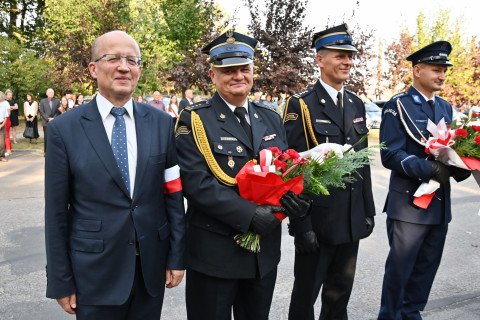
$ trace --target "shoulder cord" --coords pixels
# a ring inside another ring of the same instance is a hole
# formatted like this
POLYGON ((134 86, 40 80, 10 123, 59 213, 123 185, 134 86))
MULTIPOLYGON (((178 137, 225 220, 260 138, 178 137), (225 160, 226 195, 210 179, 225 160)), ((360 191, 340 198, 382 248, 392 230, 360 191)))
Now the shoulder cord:
POLYGON ((222 170, 213 156, 203 124, 199 116, 193 111, 191 113, 191 121, 192 131, 197 147, 204 157, 210 169, 218 181, 228 186, 236 186, 237 184, 236 179, 229 176, 222 170))
POLYGON ((302 113, 302 118, 304 129, 307 146, 307 150, 309 150, 310 149, 308 139, 307 132, 305 127, 306 125, 308 129, 308 133, 309 133, 313 143, 316 147, 319 143, 316 139, 315 135, 311 121, 310 113, 306 104, 302 98, 299 99, 302 113))
POLYGON ((425 137, 415 124, 406 110, 403 104, 401 103, 400 99, 397 99, 397 108, 399 112, 400 119, 403 124, 406 131, 409 136, 416 142, 422 146, 426 147, 426 143, 427 139, 425 137), (412 124, 420 135, 424 140, 426 142, 422 142, 415 137, 409 128, 403 117, 402 108, 405 113, 412 124))

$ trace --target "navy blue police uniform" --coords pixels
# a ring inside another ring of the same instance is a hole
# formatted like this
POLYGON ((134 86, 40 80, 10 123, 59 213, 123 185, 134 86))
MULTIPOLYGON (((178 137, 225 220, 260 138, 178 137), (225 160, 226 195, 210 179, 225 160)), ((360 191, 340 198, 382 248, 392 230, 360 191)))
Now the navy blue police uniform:
MULTIPOLYGON (((347 185, 346 189, 338 188, 331 189, 329 196, 312 196, 313 204, 311 214, 303 222, 292 220, 289 227, 290 234, 296 236, 313 231, 318 239, 319 247, 314 253, 296 252, 294 270, 295 280, 290 304, 289 319, 314 319, 314 304, 322 287, 322 307, 320 319, 347 319, 347 307, 354 279, 359 240, 368 236, 371 231, 367 229, 366 220, 368 216, 372 221, 375 214, 371 183, 370 166, 364 166, 355 175, 356 181, 347 185)), ((288 101, 284 115, 284 124, 287 134, 289 147, 301 152, 310 149, 321 143, 354 144, 368 133, 364 103, 354 94, 344 89, 343 101, 343 114, 318 80, 312 88, 294 95, 288 101)), ((344 24, 316 34, 314 40, 317 50, 321 48, 356 51, 344 24)), ((356 146, 355 151, 367 147, 368 139, 356 146)))
MULTIPOLYGON (((381 159, 384 166, 391 171, 389 190, 384 210, 387 214, 387 231, 390 249, 386 262, 382 291, 381 306, 378 319, 421 319, 420 312, 425 307, 441 258, 449 223, 451 219, 450 185, 448 181, 440 186, 427 209, 423 209, 413 204, 414 194, 421 183, 431 180, 433 159, 428 159, 425 150, 425 142, 429 137, 427 126, 429 120, 437 124, 443 118, 448 125, 452 120, 452 105, 435 94, 432 102, 427 102, 422 94, 412 85, 406 92, 395 95, 383 108, 380 132, 380 141, 385 143, 387 149, 381 150, 381 159)), ((447 57, 452 47, 445 41, 439 41, 421 49, 406 58, 414 64, 425 63, 452 66, 447 57)))
MULTIPOLYGON (((234 240, 234 236, 248 232, 257 205, 241 197, 235 182, 235 177, 241 168, 249 161, 258 157, 260 150, 270 147, 277 147, 281 150, 287 150, 287 141, 281 118, 276 112, 266 107, 248 101, 248 113, 251 127, 252 141, 247 135, 233 112, 217 91, 211 99, 186 108, 180 114, 176 129, 177 149, 184 194, 188 201, 187 218, 187 269, 186 298, 188 319, 231 319, 232 307, 235 319, 267 319, 272 299, 278 264, 280 260, 281 226, 279 225, 270 233, 260 238, 261 248, 260 253, 253 253, 238 246, 234 240)), ((203 50, 210 53, 212 65, 218 67, 251 63, 256 40, 234 32, 228 36, 224 34, 203 50), (235 43, 227 43, 227 37, 235 39, 235 43)))

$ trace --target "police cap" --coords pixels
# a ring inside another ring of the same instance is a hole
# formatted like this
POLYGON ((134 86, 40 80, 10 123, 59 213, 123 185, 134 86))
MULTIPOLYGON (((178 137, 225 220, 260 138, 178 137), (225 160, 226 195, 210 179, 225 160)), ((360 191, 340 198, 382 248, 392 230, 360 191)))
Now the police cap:
POLYGON ((336 26, 314 34, 311 47, 315 47, 317 52, 321 49, 327 49, 344 50, 357 52, 357 49, 353 45, 352 38, 348 30, 348 26, 345 24, 341 24, 343 25, 336 26))
POLYGON ((213 67, 223 67, 243 65, 252 63, 254 59, 254 49, 257 43, 257 40, 242 34, 229 30, 218 37, 202 49, 202 52, 210 55, 209 61, 213 67))
POLYGON ((440 65, 453 66, 453 64, 449 61, 448 56, 452 50, 451 44, 447 41, 437 41, 426 46, 409 55, 406 59, 412 62, 412 67, 419 63, 435 64, 440 65))

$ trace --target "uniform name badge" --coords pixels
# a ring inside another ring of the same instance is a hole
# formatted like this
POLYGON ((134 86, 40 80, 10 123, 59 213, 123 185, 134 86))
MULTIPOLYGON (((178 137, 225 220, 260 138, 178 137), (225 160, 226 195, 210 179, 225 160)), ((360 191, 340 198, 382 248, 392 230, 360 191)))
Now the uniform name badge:
POLYGON ((232 169, 234 168, 235 163, 232 157, 230 155, 228 158, 228 163, 227 161, 228 166, 232 169))

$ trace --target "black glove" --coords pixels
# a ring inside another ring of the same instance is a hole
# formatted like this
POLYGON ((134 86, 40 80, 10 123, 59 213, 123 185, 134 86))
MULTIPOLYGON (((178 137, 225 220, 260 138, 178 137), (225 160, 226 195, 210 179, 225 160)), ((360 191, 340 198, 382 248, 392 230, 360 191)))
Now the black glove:
POLYGON ((432 161, 431 179, 435 180, 441 184, 442 184, 446 183, 449 179, 450 175, 450 171, 448 167, 442 163, 437 161, 432 161))
POLYGON ((253 230, 261 235, 265 236, 276 228, 281 223, 279 219, 273 215, 278 212, 285 213, 285 208, 280 206, 266 205, 260 205, 256 207, 255 213, 252 220, 250 225, 253 230))
POLYGON ((294 192, 290 191, 284 194, 280 200, 280 202, 285 209, 285 214, 291 219, 298 219, 302 220, 309 214, 311 210, 312 202, 307 196, 301 194, 297 196, 294 192))
POLYGON ((301 233, 295 234, 294 243, 296 252, 304 254, 311 254, 315 252, 319 246, 315 232, 311 230, 304 233, 301 233))
POLYGON ((451 177, 452 177, 457 181, 462 181, 466 179, 470 176, 471 172, 470 170, 459 168, 455 166, 450 166, 449 168, 451 177))
POLYGON ((367 237, 372 233, 375 225, 374 217, 366 217, 366 223, 367 233, 367 237))

